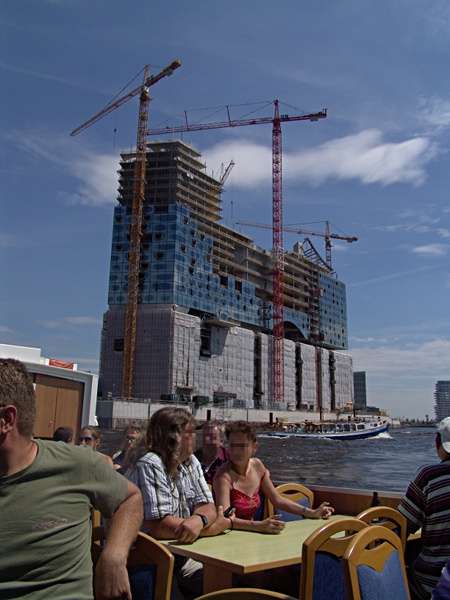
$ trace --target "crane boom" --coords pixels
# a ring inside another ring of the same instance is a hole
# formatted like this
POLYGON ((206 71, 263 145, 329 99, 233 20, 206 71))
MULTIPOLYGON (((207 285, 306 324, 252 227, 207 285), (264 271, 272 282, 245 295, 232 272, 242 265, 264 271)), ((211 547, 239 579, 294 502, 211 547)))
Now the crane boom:
POLYGON ((153 85, 165 77, 173 74, 174 70, 181 66, 181 60, 175 60, 168 66, 155 76, 148 76, 148 66, 146 69, 146 76, 143 84, 138 86, 118 100, 111 103, 94 116, 82 124, 71 132, 69 136, 73 137, 117 108, 121 106, 129 100, 141 92, 143 87, 147 88, 153 85))
MULTIPOLYGON (((267 124, 274 124, 274 117, 265 117, 233 120, 229 119, 225 121, 201 124, 189 124, 186 116, 186 124, 184 125, 162 127, 149 129, 148 136, 165 135, 174 133, 191 132, 231 127, 238 127, 250 125, 267 124)), ((299 115, 279 115, 279 123, 285 122, 309 120, 314 122, 327 116, 327 109, 323 109, 321 112, 299 115)))
MULTIPOLYGON (((320 236, 325 238, 326 250, 326 264, 330 270, 332 269, 331 258, 331 244, 330 239, 337 239, 346 241, 350 243, 358 241, 358 238, 353 236, 346 236, 330 233, 329 222, 327 219, 326 224, 326 232, 320 232, 296 228, 288 226, 282 226, 283 231, 291 232, 303 235, 307 235, 320 236)), ((272 229, 271 225, 240 220, 235 223, 242 225, 268 229, 272 229)))

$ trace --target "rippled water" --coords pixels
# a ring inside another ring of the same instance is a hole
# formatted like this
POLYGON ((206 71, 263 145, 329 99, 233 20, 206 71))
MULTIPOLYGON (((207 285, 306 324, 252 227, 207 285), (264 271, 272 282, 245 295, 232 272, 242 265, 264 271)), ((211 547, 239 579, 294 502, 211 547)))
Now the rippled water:
MULTIPOLYGON (((394 430, 369 439, 348 441, 311 439, 277 438, 262 435, 258 437, 259 445, 257 455, 270 471, 273 483, 296 482, 308 485, 325 485, 363 489, 404 492, 419 466, 439 461, 434 447, 435 435, 435 428, 411 428, 394 430)), ((122 431, 106 430, 101 449, 104 453, 112 454, 120 448, 122 431)))

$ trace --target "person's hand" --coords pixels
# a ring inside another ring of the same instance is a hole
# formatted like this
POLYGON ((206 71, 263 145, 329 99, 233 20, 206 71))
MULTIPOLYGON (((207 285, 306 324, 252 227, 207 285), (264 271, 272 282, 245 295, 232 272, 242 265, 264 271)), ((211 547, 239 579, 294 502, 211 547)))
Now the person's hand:
POLYGON ((330 506, 328 502, 323 502, 314 512, 314 517, 312 518, 317 518, 328 519, 335 512, 334 508, 330 506))
POLYGON ((280 520, 283 515, 277 514, 264 520, 259 522, 255 521, 254 523, 256 523, 259 525, 258 530, 264 533, 273 534, 280 534, 285 527, 285 522, 280 520))
POLYGON ((203 528, 203 523, 200 517, 194 514, 187 518, 182 521, 175 531, 175 535, 178 541, 184 543, 191 543, 195 541, 198 537, 203 528))
POLYGON ((222 506, 217 506, 217 515, 213 525, 214 525, 214 533, 220 533, 228 529, 233 529, 233 525, 234 515, 230 517, 224 517, 224 511, 222 506))
POLYGON ((95 600, 113 600, 117 599, 124 600, 132 600, 132 596, 130 586, 127 570, 125 564, 119 565, 115 565, 103 558, 103 552, 95 569, 94 580, 95 600))

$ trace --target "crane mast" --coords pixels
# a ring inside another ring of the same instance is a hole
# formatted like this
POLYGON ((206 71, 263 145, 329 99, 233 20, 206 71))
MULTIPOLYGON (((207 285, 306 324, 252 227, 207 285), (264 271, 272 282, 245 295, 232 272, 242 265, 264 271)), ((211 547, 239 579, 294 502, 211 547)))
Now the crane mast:
POLYGON ((181 66, 181 61, 175 60, 170 65, 154 76, 149 76, 149 66, 145 66, 145 71, 143 84, 135 88, 130 92, 116 101, 111 103, 101 111, 71 132, 72 137, 84 130, 135 96, 140 93, 139 112, 136 149, 132 187, 132 218, 130 230, 130 248, 127 287, 127 297, 124 339, 124 349, 122 369, 122 398, 132 398, 137 315, 140 251, 142 212, 145 199, 146 167, 146 146, 150 98, 148 88, 167 76, 172 75, 175 69, 181 66))
POLYGON ((282 141, 281 122, 309 120, 314 122, 327 116, 326 108, 319 112, 299 115, 279 115, 279 100, 274 100, 274 116, 270 117, 239 119, 231 119, 229 109, 227 105, 228 121, 195 124, 189 125, 186 112, 184 125, 156 128, 148 130, 148 135, 159 135, 199 131, 223 128, 263 124, 272 124, 272 192, 273 244, 273 349, 272 374, 272 396, 274 404, 278 404, 284 400, 284 325, 283 256, 282 195, 282 141))
POLYGON ((284 269, 283 260, 283 253, 282 188, 282 135, 279 114, 279 107, 278 100, 276 100, 272 134, 272 192, 273 200, 272 204, 273 240, 273 261, 274 265, 273 276, 273 400, 276 405, 284 401, 284 304, 283 273, 284 269))

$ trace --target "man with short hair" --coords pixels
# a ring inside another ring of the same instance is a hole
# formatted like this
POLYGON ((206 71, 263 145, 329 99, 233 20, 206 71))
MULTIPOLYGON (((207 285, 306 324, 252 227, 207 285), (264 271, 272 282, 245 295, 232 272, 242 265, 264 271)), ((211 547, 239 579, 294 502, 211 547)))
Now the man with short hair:
POLYGON ((408 525, 408 534, 417 532, 421 527, 421 551, 418 556, 409 567, 408 575, 412 600, 421 599, 429 599, 433 590, 438 582, 443 568, 446 564, 450 553, 450 417, 447 417, 437 425, 436 442, 436 451, 442 462, 420 468, 410 485, 398 509, 400 513, 406 517, 408 525))
POLYGON ((199 460, 201 464, 207 483, 211 485, 218 468, 229 459, 228 451, 223 446, 225 438, 225 426, 219 421, 214 419, 206 422, 202 428, 202 445, 194 453, 199 460))
POLYGON ((74 437, 74 432, 72 428, 68 426, 60 426, 54 431, 53 438, 54 441, 62 441, 69 444, 75 444, 74 437))
POLYGON ((94 453, 72 445, 33 439, 36 414, 36 398, 32 380, 24 365, 15 359, 0 359, 0 521, 1 543, 0 578, 0 598, 13 599, 27 597, 37 599, 89 600, 93 598, 91 546, 91 506, 99 510, 109 520, 107 541, 95 572, 95 599, 125 598, 132 600, 126 565, 129 549, 137 534, 142 520, 142 498, 138 489, 108 466, 105 461, 94 453))

